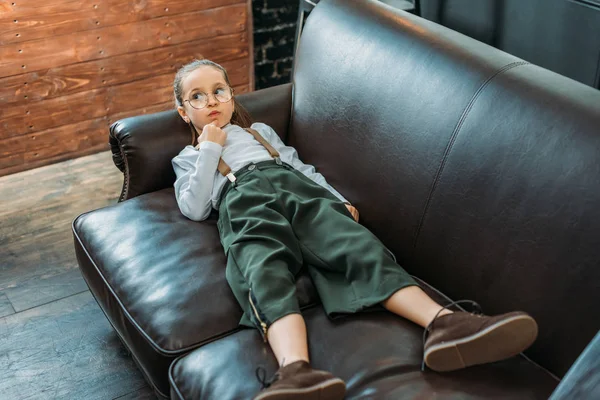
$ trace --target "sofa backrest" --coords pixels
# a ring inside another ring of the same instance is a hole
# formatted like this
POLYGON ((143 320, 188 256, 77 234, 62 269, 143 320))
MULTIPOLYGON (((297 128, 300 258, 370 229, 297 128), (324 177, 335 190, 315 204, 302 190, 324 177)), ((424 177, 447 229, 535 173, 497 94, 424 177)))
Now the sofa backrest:
POLYGON ((527 355, 557 375, 562 376, 600 327, 600 132, 600 93, 594 89, 534 65, 431 22, 375 1, 321 0, 308 17, 296 54, 293 79, 292 112, 288 140, 304 162, 311 164, 360 211, 362 222, 396 254, 399 263, 409 272, 425 280, 454 299, 467 298, 478 301, 488 315, 513 310, 526 310, 538 320, 540 336, 527 355))

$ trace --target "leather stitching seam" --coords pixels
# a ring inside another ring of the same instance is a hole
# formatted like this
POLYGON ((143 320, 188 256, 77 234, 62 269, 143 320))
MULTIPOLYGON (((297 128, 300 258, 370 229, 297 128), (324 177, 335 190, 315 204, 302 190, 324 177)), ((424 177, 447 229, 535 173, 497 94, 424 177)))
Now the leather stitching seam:
POLYGON ((434 193, 437 187, 446 164, 448 157, 452 149, 458 135, 466 119, 479 96, 490 82, 499 75, 515 67, 529 64, 529 62, 523 61, 509 63, 489 77, 487 80, 482 83, 469 102, 462 114, 452 134, 449 142, 442 157, 442 159, 434 180, 424 207, 424 211, 416 231, 413 246, 413 255, 416 250, 418 239, 427 216, 434 193))

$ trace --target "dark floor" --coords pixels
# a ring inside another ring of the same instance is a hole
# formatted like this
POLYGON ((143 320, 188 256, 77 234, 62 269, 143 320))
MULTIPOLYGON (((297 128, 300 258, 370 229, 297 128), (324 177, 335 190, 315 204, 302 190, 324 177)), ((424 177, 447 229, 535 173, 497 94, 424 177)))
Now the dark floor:
POLYGON ((79 271, 74 252, 71 223, 76 216, 86 211, 116 203, 122 184, 122 175, 112 163, 109 151, 0 178, 0 283, 0 399, 154 399, 155 397, 90 293, 79 271))

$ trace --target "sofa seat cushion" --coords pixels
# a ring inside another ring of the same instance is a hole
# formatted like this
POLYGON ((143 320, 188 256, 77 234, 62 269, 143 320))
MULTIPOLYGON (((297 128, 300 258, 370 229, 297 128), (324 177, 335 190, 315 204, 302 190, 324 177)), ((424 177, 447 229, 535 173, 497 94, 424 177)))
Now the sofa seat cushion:
MULTIPOLYGON (((105 208, 82 214, 73 223, 76 252, 83 275, 97 301, 152 383, 168 393, 168 366, 175 357, 199 345, 235 331, 243 313, 225 279, 226 258, 220 242, 216 225, 217 213, 213 211, 209 219, 201 222, 191 221, 179 212, 173 189, 169 188, 137 197, 105 208)), ((304 273, 297 278, 297 289, 301 307, 320 302, 308 274, 304 273)))
MULTIPOLYGON (((499 362, 447 373, 438 373, 427 369, 421 373, 422 347, 422 328, 404 319, 385 311, 362 313, 333 320, 328 319, 320 305, 303 311, 307 324, 311 360, 315 368, 328 370, 346 381, 348 399, 547 399, 558 383, 550 374, 523 356, 519 356, 499 362)), ((277 363, 268 345, 263 342, 258 332, 252 329, 243 329, 234 334, 203 346, 175 360, 170 369, 171 399, 249 399, 260 390, 260 385, 254 372, 258 366, 265 368, 268 378, 277 370, 277 363)))

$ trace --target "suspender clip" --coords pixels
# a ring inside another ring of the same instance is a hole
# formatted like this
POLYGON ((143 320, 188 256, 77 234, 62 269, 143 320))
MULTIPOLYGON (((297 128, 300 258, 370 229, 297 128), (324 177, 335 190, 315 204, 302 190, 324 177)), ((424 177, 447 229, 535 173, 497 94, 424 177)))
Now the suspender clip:
POLYGON ((235 183, 236 179, 235 174, 234 176, 233 172, 229 172, 226 176, 229 180, 231 183, 235 183))
POLYGON ((280 165, 280 166, 282 165, 282 161, 281 161, 280 157, 274 157, 276 164, 280 165))

